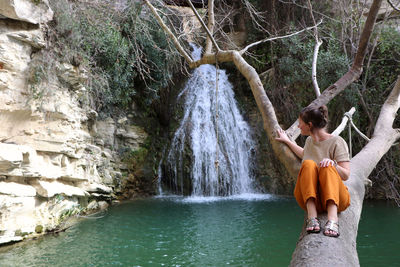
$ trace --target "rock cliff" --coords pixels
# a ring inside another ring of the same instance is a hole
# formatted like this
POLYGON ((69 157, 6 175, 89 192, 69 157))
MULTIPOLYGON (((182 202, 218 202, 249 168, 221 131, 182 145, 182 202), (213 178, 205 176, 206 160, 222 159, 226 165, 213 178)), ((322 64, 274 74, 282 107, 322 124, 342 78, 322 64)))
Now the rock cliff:
POLYGON ((80 212, 98 208, 105 205, 96 201, 112 200, 122 181, 123 164, 115 151, 122 146, 136 150, 143 144, 147 136, 143 129, 129 123, 127 117, 116 121, 111 118, 99 120, 96 112, 82 103, 88 96, 85 86, 86 70, 61 62, 54 63, 55 68, 51 70, 52 77, 33 86, 27 78, 32 70, 40 70, 40 62, 35 62, 35 55, 47 46, 44 36, 46 22, 52 19, 53 13, 46 0, 35 1, 31 0, 0 0, 0 191, 0 244, 18 241, 27 237, 56 229, 66 217, 80 212), (36 68, 32 68, 32 64, 36 64, 36 68))

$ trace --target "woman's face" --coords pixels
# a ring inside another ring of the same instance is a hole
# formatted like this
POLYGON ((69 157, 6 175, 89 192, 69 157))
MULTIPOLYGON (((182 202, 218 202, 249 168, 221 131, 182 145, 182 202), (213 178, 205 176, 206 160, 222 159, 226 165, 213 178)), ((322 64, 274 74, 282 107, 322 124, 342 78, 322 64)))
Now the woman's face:
POLYGON ((301 135, 309 136, 311 133, 311 127, 308 123, 307 125, 299 116, 299 122, 298 127, 301 131, 301 135))

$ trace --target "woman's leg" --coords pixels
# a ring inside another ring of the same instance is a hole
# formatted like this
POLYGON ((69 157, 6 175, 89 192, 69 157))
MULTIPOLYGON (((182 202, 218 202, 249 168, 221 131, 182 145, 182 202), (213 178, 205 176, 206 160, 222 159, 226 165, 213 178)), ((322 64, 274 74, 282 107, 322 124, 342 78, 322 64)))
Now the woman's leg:
POLYGON ((340 212, 346 209, 350 204, 350 196, 347 189, 334 166, 330 166, 328 167, 323 167, 319 168, 319 181, 322 207, 324 210, 328 210, 328 201, 331 200, 330 203, 334 203, 337 207, 337 212, 340 212))
MULTIPOLYGON (((338 217, 337 213, 346 209, 350 204, 350 197, 347 188, 343 183, 335 167, 330 166, 328 167, 321 167, 319 170, 319 180, 321 196, 321 200, 322 208, 327 210, 328 219, 334 222, 338 222, 338 217)), ((339 234, 332 231, 326 229, 325 234, 330 235, 334 235, 339 234)))
MULTIPOLYGON (((318 169, 317 165, 314 161, 310 160, 305 160, 302 165, 299 173, 296 185, 294 192, 295 197, 300 207, 307 211, 308 218, 317 218, 317 202, 318 198, 317 193, 318 169)), ((319 231, 319 226, 311 226, 306 228, 307 231, 313 231, 311 230, 319 231)))
POLYGON ((317 211, 315 198, 311 197, 307 200, 306 205, 307 211, 308 217, 309 218, 314 218, 318 216, 317 211))

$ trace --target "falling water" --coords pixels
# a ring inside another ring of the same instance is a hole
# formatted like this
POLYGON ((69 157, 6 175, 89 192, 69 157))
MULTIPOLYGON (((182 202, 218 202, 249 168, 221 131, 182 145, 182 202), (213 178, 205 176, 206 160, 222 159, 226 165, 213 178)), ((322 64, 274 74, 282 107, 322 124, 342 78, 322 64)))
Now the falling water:
MULTIPOLYGON (((249 126, 244 120, 238 109, 232 88, 225 70, 218 70, 218 91, 216 95, 216 67, 212 65, 202 65, 195 70, 178 98, 185 97, 183 118, 174 136, 170 149, 167 153, 165 161, 170 177, 170 188, 178 193, 190 194, 194 196, 220 196, 241 194, 252 192, 251 157, 254 147, 249 126), (191 192, 184 192, 187 185, 191 192), (218 128, 218 139, 216 135, 216 124, 218 128), (215 165, 218 157, 219 167, 215 165), (191 170, 185 170, 189 164, 191 170)), ((192 55, 195 59, 199 59, 201 55, 201 49, 192 45, 194 50, 192 55)), ((159 179, 164 181, 164 177, 169 174, 160 173, 159 179)))

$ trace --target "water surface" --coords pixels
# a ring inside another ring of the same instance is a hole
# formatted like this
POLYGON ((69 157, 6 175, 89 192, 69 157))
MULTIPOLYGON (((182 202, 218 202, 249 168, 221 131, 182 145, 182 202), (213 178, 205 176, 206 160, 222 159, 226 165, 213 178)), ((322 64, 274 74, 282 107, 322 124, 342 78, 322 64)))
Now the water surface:
MULTIPOLYGON (((49 235, 34 241, 25 242, 0 250, 0 266, 161 266, 288 266, 300 232, 302 227, 303 213, 292 198, 275 197, 270 195, 247 195, 242 197, 220 198, 215 197, 205 198, 186 198, 174 197, 137 200, 112 207, 99 219, 86 219, 64 232, 57 235, 49 235)), ((358 238, 358 248, 361 266, 396 266, 400 261, 398 250, 400 246, 400 227, 396 226, 400 219, 400 209, 380 202, 365 202, 358 238)))

